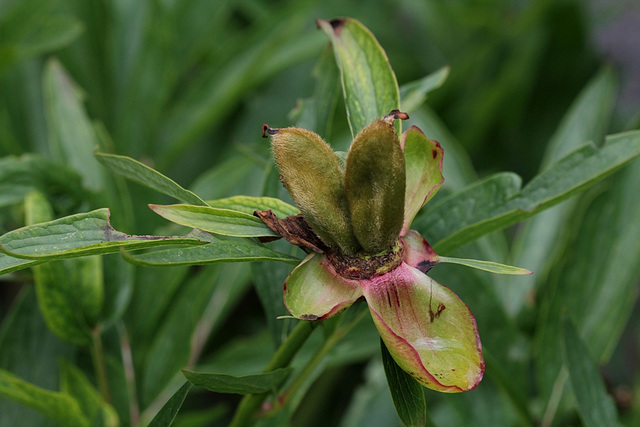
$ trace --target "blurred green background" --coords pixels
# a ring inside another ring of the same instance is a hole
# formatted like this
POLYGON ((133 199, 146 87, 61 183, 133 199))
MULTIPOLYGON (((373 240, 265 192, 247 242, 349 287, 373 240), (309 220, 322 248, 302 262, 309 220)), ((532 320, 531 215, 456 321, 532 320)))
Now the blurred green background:
MULTIPOLYGON (((260 138, 263 122, 278 127, 295 124, 295 107, 315 92, 314 68, 328 42, 315 26, 314 18, 354 17, 368 27, 386 51, 401 86, 449 65, 449 78, 406 123, 420 125, 427 135, 437 137, 462 165, 446 177, 443 196, 474 180, 499 171, 514 171, 527 182, 555 155, 546 148, 559 134, 566 113, 589 85, 605 88, 592 101, 603 105, 602 114, 582 117, 580 126, 598 129, 589 139, 600 145, 605 134, 638 128, 640 107, 640 6, 636 1, 516 0, 371 0, 367 1, 203 0, 3 0, 0 4, 0 158, 35 153, 77 172, 85 180, 76 188, 61 186, 53 173, 0 175, 0 233, 25 225, 20 204, 26 189, 37 188, 46 194, 57 216, 110 206, 113 226, 129 234, 155 233, 167 224, 145 206, 169 200, 143 187, 112 178, 92 183, 85 178, 92 164, 71 164, 67 141, 140 159, 206 199, 242 194, 260 195, 269 190, 263 171, 271 165, 268 144, 260 138), (59 115, 77 115, 92 127, 68 129, 58 126, 59 115)), ((568 206, 536 263, 535 283, 515 292, 504 281, 482 286, 476 276, 442 269, 437 277, 460 277, 463 287, 452 286, 478 315, 480 331, 496 360, 510 359, 526 385, 523 394, 539 422, 546 414, 554 380, 540 380, 533 366, 544 349, 546 320, 562 310, 581 312, 587 305, 567 298, 583 291, 598 294, 585 278, 591 268, 617 270, 619 275, 599 275, 598 289, 619 278, 626 292, 624 308, 613 305, 617 300, 602 299, 599 314, 619 310, 624 313, 609 333, 613 341, 591 352, 604 365, 603 374, 625 423, 640 422, 638 369, 639 307, 634 308, 638 290, 640 257, 638 227, 630 227, 639 212, 633 185, 640 176, 638 162, 568 206), (632 240, 624 257, 609 259, 629 232, 632 240), (492 297, 501 303, 507 320, 491 317, 492 297)), ((125 267, 128 286, 111 293, 112 319, 123 319, 135 349, 133 364, 142 365, 172 347, 167 329, 172 307, 182 305, 173 322, 185 322, 179 313, 193 313, 187 324, 201 324, 204 316, 218 316, 210 305, 227 306, 213 324, 198 353, 204 359, 238 338, 263 331, 265 315, 246 266, 238 268, 143 270, 125 267), (215 282, 239 282, 227 301, 217 293, 215 282)), ((380 383, 379 369, 371 368, 371 352, 345 358, 323 374, 297 412, 294 425, 310 425, 323 413, 328 423, 356 425, 368 419, 364 408, 372 408, 379 426, 398 423, 388 398, 372 394, 380 383)), ((47 335, 50 353, 45 356, 32 344, 14 341, 17 311, 37 317, 27 273, 3 277, 0 289, 0 317, 2 324, 0 366, 44 387, 56 389, 56 357, 66 357, 87 368, 86 355, 47 335)), ((510 404, 492 398, 500 387, 487 385, 487 392, 451 397, 427 393, 427 401, 435 420, 443 425, 487 425, 520 424, 516 409, 494 410, 510 404)), ((521 225, 477 244, 500 258, 525 260, 521 225)), ((167 369, 168 380, 137 380, 140 410, 143 414, 185 361, 183 354, 167 369)), ((343 106, 339 105, 322 135, 336 145, 348 143, 350 136, 343 106)), ((579 423, 569 396, 560 401, 554 425, 579 423)), ((117 360, 123 325, 114 320, 105 339, 117 360)), ((193 392, 185 411, 205 409, 220 398, 193 392)), ((0 420, 7 425, 22 408, 0 399, 0 420)), ((44 340, 42 320, 20 323, 23 333, 44 340)), ((273 292, 279 293, 284 266, 273 277, 273 292)), ((39 426, 44 421, 30 411, 26 419, 39 426)), ((115 403, 119 413, 128 413, 126 403, 115 403)), ((233 369, 219 360, 211 366, 233 369)), ((488 253, 474 247, 465 251, 488 253)))

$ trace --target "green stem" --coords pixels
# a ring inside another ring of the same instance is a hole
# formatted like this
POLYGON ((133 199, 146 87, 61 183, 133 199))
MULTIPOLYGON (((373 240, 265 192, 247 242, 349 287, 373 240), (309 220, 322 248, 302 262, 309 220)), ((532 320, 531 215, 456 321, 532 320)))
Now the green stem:
POLYGON ((103 399, 106 403, 111 404, 111 397, 108 384, 104 352, 101 339, 101 328, 98 326, 92 330, 92 341, 91 350, 93 362, 97 383, 103 399))
MULTIPOLYGON (((264 372, 269 372, 279 368, 286 367, 290 362, 309 336, 317 324, 316 322, 300 321, 296 326, 273 356, 266 368, 264 372)), ((261 393, 259 394, 249 394, 244 396, 239 405, 231 422, 230 427, 241 427, 251 425, 254 414, 268 395, 270 393, 261 393)))
POLYGON ((276 411, 284 407, 295 394, 304 384, 324 358, 343 337, 368 313, 368 310, 364 310, 344 326, 336 329, 325 341, 321 348, 308 363, 282 396, 278 401, 278 406, 273 410, 276 411))

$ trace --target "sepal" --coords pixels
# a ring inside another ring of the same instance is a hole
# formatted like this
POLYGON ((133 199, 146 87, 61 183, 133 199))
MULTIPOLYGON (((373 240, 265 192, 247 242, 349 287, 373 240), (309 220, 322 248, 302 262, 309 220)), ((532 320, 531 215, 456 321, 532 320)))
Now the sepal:
POLYGON ((285 306, 294 317, 305 320, 321 320, 333 316, 351 305, 363 295, 358 281, 343 278, 337 274, 324 255, 316 254, 310 254, 302 263, 295 268, 284 283, 283 288, 285 306))
POLYGON ((444 151, 438 142, 428 139, 418 127, 412 125, 402 136, 400 141, 404 154, 406 166, 406 182, 404 220, 401 234, 405 234, 417 213, 436 193, 445 180, 442 174, 443 158, 444 151))
POLYGON ((467 306, 450 290, 407 264, 401 266, 385 275, 361 282, 364 295, 369 305, 374 322, 385 344, 396 363, 424 386, 434 390, 445 392, 460 392, 470 390, 476 387, 483 377, 485 366, 475 319, 467 306))

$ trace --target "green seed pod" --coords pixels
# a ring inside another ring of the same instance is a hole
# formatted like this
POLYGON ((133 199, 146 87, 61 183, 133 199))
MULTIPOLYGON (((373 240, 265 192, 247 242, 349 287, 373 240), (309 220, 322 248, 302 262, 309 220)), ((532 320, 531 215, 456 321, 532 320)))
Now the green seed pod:
POLYGON ((406 114, 395 111, 367 126, 355 137, 348 154, 345 175, 345 190, 354 234, 366 253, 373 254, 390 248, 398 237, 403 224, 405 187, 405 160, 393 122, 398 118, 408 118, 406 114))
POLYGON ((351 228, 344 188, 344 174, 337 157, 329 145, 316 133, 300 128, 293 128, 272 129, 265 125, 262 132, 272 135, 271 144, 275 159, 283 184, 311 227, 324 243, 331 248, 339 249, 346 254, 353 255, 361 250, 351 228))

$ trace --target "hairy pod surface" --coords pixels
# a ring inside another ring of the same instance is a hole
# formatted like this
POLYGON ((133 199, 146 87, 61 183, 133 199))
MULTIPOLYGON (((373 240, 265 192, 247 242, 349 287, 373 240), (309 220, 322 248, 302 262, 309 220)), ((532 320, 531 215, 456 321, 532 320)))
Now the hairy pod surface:
POLYGON ((386 117, 367 125, 355 138, 348 153, 345 174, 345 190, 354 234, 366 253, 373 254, 390 248, 399 236, 403 224, 405 187, 405 158, 393 122, 386 117))
POLYGON ((311 227, 324 243, 331 248, 338 249, 347 254, 354 254, 360 252, 361 248, 352 231, 344 185, 344 174, 336 155, 329 145, 316 133, 304 129, 291 127, 279 129, 267 129, 272 138, 271 144, 276 164, 281 175, 283 184, 311 227))

